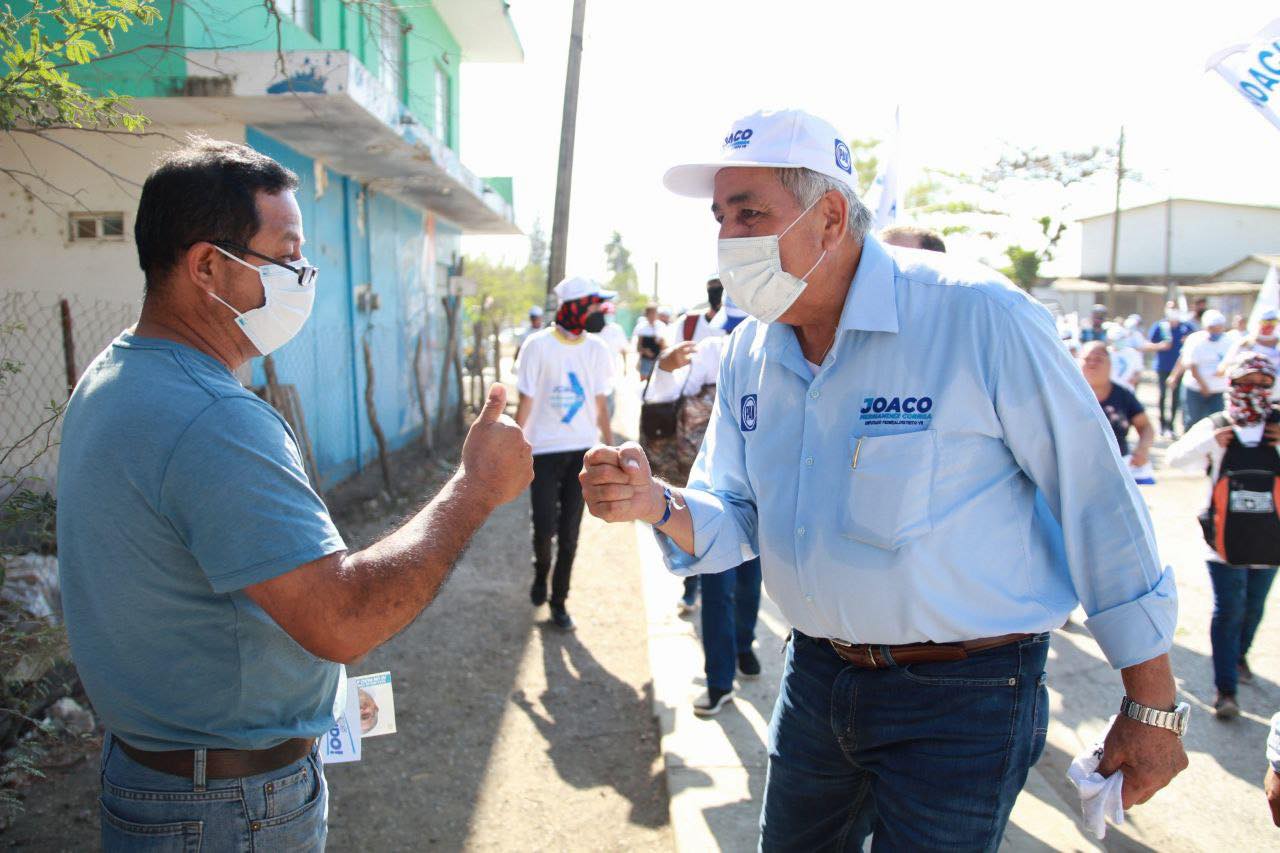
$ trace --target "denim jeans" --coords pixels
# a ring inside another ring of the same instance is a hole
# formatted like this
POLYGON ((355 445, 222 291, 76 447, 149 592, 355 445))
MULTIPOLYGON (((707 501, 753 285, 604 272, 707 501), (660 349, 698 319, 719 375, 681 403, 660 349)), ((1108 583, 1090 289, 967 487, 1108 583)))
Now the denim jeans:
POLYGON ((721 690, 732 689, 736 668, 737 656, 752 649, 760 601, 762 580, 760 560, 755 558, 732 569, 718 573, 701 575, 702 597, 702 638, 705 660, 705 670, 708 687, 721 690))
POLYGON ((147 768, 123 753, 109 733, 103 740, 100 807, 102 849, 107 853, 119 851, 240 851, 267 850, 320 851, 325 848, 328 809, 327 786, 318 752, 280 769, 253 777, 203 780, 172 775, 147 768))
POLYGON ((683 581, 683 589, 681 598, 684 603, 690 606, 696 605, 699 589, 699 577, 697 574, 686 576, 683 581))
POLYGON ((867 834, 874 832, 872 850, 997 850, 1017 794, 1044 748, 1049 714, 1044 670, 1049 646, 1047 633, 978 653, 960 661, 911 664, 871 670, 851 666, 838 657, 828 643, 793 631, 781 688, 770 726, 768 775, 761 816, 761 851, 859 851, 867 834))
POLYGON ((1263 615, 1266 598, 1277 572, 1276 568, 1249 568, 1233 566, 1215 561, 1207 561, 1214 595, 1214 605, 1210 630, 1215 686, 1222 694, 1235 695, 1238 681, 1237 662, 1246 657, 1263 615))
POLYGON ((1214 413, 1224 411, 1224 396, 1221 392, 1205 396, 1196 389, 1184 386, 1180 389, 1183 397, 1183 420, 1184 432, 1190 429, 1193 424, 1214 413))
POLYGON ((1158 404, 1160 415, 1160 428, 1172 430, 1177 420, 1181 395, 1181 388, 1168 389, 1167 381, 1172 371, 1158 371, 1158 404), (1168 400, 1168 406, 1166 409, 1166 400, 1168 400))

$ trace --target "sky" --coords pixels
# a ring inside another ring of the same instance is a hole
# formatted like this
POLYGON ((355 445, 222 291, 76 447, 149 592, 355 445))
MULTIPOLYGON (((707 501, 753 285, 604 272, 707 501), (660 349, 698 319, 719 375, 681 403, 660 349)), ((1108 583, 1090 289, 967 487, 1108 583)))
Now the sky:
MULTIPOLYGON (((1114 145, 1122 124, 1126 134, 1126 162, 1143 180, 1124 184, 1123 207, 1173 196, 1280 205, 1280 170, 1274 167, 1280 134, 1203 64, 1208 56, 1225 45, 1246 40, 1276 16, 1275 4, 1245 0, 1190 4, 1080 0, 1071 4, 992 2, 863 3, 852 0, 648 0, 644 3, 587 0, 568 242, 567 273, 607 278, 602 247, 615 229, 623 235, 644 290, 652 290, 656 261, 661 300, 680 307, 695 304, 716 264, 716 227, 707 201, 678 197, 663 189, 660 176, 672 164, 717 159, 719 144, 734 119, 763 108, 799 107, 824 117, 851 138, 888 137, 896 107, 901 115, 900 169, 907 184, 921 178, 924 166, 977 174, 1012 144, 1052 151, 1114 145)), ((511 0, 511 14, 525 51, 524 64, 463 64, 460 143, 462 161, 477 174, 513 176, 517 222, 527 233, 537 217, 550 233, 572 0, 511 0)), ((1024 237, 1030 216, 1064 209, 1069 218, 1107 211, 1113 203, 1114 179, 1103 178, 1066 196, 1038 191, 1012 199, 1024 237)), ((528 256, 527 239, 468 237, 463 251, 522 264, 528 256)), ((1078 228, 1064 237, 1049 274, 1072 275, 1079 271, 1078 228)), ((958 249, 1001 264, 976 244, 958 249)))

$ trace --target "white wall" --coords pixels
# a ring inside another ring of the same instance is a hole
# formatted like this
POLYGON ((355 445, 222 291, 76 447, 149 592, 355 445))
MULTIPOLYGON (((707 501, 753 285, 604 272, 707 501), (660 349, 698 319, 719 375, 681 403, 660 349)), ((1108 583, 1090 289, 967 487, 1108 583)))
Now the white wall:
MULTIPOLYGON (((1175 276, 1207 276, 1253 253, 1267 254, 1280 252, 1280 210, 1175 199, 1172 208, 1170 271, 1175 276)), ((1159 204, 1121 212, 1117 275, 1158 277, 1164 274, 1166 237, 1166 205, 1159 204)), ((1083 221, 1081 277, 1105 280, 1108 276, 1110 260, 1112 215, 1083 221)))
MULTIPOLYGON (((70 133, 57 136, 80 151, 84 157, 55 144, 21 134, 0 135, 0 165, 41 177, 24 177, 28 190, 2 176, 0 187, 0 326, 9 330, 0 335, 0 356, 22 364, 21 372, 0 382, 0 450, 29 434, 45 417, 49 403, 63 403, 68 395, 60 300, 66 299, 71 312, 74 364, 77 374, 121 331, 135 322, 143 293, 143 280, 133 239, 133 226, 140 186, 160 153, 177 145, 185 129, 151 127, 163 135, 131 137, 70 133), (68 215, 71 210, 124 211, 124 239, 108 242, 70 241, 68 215)), ((25 472, 53 487, 57 461, 56 446, 25 472)), ((43 441, 39 434, 5 464, 11 474, 37 455, 43 441)), ((200 128, 212 137, 244 141, 243 125, 214 124, 200 128)))

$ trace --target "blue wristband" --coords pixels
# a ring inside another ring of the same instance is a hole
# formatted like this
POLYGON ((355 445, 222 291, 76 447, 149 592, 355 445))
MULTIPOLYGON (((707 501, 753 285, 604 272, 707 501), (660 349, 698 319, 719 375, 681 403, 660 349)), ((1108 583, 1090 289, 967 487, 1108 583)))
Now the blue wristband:
POLYGON ((660 521, 653 525, 658 528, 665 524, 671 518, 671 510, 673 502, 673 498, 669 487, 664 485, 663 493, 665 504, 664 513, 660 521))

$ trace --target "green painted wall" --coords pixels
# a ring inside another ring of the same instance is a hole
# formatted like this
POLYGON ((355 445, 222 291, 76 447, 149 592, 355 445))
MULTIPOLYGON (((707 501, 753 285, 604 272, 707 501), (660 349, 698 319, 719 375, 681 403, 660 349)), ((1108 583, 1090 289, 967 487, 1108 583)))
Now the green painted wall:
MULTIPOLYGON (((287 19, 280 22, 279 32, 260 0, 183 0, 170 6, 166 2, 158 4, 167 17, 152 27, 136 27, 116 37, 118 56, 74 70, 73 77, 96 91, 112 91, 136 97, 164 97, 182 94, 187 81, 185 53, 181 48, 148 47, 167 44, 200 49, 274 51, 278 45, 285 50, 348 50, 376 74, 379 64, 376 21, 368 19, 371 13, 335 0, 313 0, 313 32, 304 31, 287 19)), ((454 150, 458 149, 460 47, 433 7, 421 0, 397 1, 407 31, 403 38, 402 64, 407 81, 400 94, 416 118, 454 150), (443 69, 448 78, 451 119, 447 135, 435 126, 436 68, 443 69)), ((29 7, 29 3, 21 0, 14 7, 29 7)))

